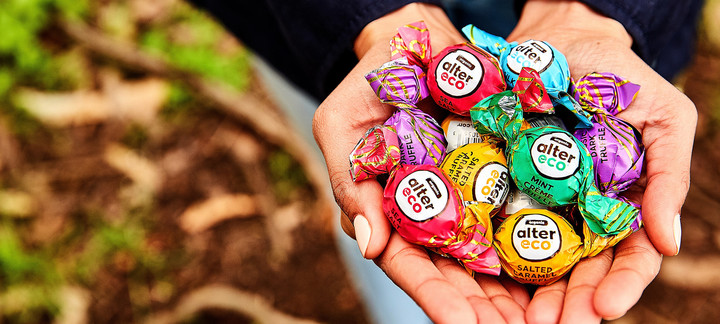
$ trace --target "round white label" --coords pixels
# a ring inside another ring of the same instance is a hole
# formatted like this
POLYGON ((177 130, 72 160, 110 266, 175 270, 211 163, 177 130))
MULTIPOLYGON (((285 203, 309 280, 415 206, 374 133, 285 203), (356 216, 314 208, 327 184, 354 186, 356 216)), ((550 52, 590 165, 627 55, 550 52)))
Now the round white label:
POLYGON ((452 97, 464 97, 474 92, 482 82, 484 74, 483 66, 477 57, 468 51, 459 49, 449 53, 441 59, 436 68, 435 80, 439 88, 446 94, 452 97))
POLYGON ((530 67, 534 69, 539 73, 543 72, 552 62, 554 58, 552 50, 545 42, 534 40, 528 40, 512 48, 507 58, 507 66, 514 73, 519 74, 523 67, 530 67))
POLYGON ((472 119, 464 117, 460 117, 449 121, 447 128, 446 137, 445 135, 448 144, 446 151, 449 152, 457 148, 470 143, 478 143, 482 142, 482 137, 475 129, 472 124, 472 119))
POLYGON ((573 175, 579 169, 580 163, 580 150, 577 143, 568 133, 560 132, 555 132, 542 135, 535 139, 531 147, 530 152, 532 161, 537 171, 542 175, 551 179, 564 179, 573 175))
POLYGON ((562 244, 561 234, 557 224, 549 217, 541 214, 528 214, 521 217, 515 225, 512 235, 512 243, 514 248, 520 257, 526 260, 533 261, 541 261, 549 259, 555 255, 560 249, 562 244))
POLYGON ((473 198, 477 201, 491 204, 498 208, 506 200, 509 190, 509 175, 508 168, 500 163, 492 162, 483 166, 476 176, 474 187, 473 198))
POLYGON ((449 200, 449 193, 448 189, 440 177, 434 173, 426 170, 418 170, 408 175, 400 181, 395 193, 395 197, 396 203, 404 215, 413 220, 419 222, 427 220, 436 216, 444 210, 449 200))

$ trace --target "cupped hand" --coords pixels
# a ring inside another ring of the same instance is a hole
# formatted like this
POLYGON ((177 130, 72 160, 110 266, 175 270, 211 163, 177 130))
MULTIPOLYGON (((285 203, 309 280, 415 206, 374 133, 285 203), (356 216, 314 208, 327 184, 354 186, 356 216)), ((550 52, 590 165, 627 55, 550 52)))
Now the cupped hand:
MULTIPOLYGON (((519 285, 500 281, 494 277, 479 276, 475 280, 454 260, 428 254, 424 248, 407 243, 393 231, 382 209, 382 188, 377 181, 369 180, 353 183, 349 171, 349 154, 368 129, 386 121, 396 109, 380 102, 364 78, 365 74, 390 60, 389 40, 397 33, 397 28, 409 23, 424 20, 429 29, 432 45, 435 51, 465 41, 439 7, 423 4, 411 4, 370 23, 358 37, 355 43, 355 51, 360 59, 357 65, 317 109, 313 123, 314 136, 325 158, 332 187, 336 200, 343 212, 342 219, 343 229, 357 240, 360 251, 367 259, 373 259, 394 282, 414 299, 433 321, 439 323, 471 323, 480 322, 497 323, 508 322, 519 323, 524 322, 524 307, 529 301, 527 291, 519 285)), ((424 110, 434 106, 431 101, 425 100, 424 110)))
POLYGON ((572 76, 576 79, 592 72, 610 72, 642 86, 635 100, 619 117, 629 122, 642 133, 642 140, 646 150, 645 174, 627 193, 630 198, 642 204, 642 214, 645 228, 625 239, 614 248, 579 263, 569 278, 549 286, 538 289, 528 307, 526 317, 529 322, 599 322, 601 318, 612 319, 622 316, 638 301, 643 291, 659 272, 662 255, 675 255, 679 251, 681 233, 679 215, 689 187, 690 161, 697 118, 695 106, 684 94, 654 71, 631 50, 632 39, 618 22, 599 14, 582 4, 570 1, 532 0, 525 5, 520 21, 508 40, 521 42, 528 39, 544 40, 560 50, 567 58, 572 76))

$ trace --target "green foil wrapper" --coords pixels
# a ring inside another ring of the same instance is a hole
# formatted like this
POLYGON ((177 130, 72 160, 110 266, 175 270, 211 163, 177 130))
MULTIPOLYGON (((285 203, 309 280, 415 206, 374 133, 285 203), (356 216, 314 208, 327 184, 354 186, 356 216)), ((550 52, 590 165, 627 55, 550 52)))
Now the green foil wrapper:
POLYGON ((559 206, 577 203, 584 220, 593 232, 602 236, 618 234, 628 228, 635 219, 638 213, 636 208, 622 201, 601 195, 594 182, 594 172, 591 156, 583 144, 568 132, 554 125, 527 128, 519 98, 511 91, 506 91, 487 98, 475 105, 470 112, 473 125, 480 134, 492 134, 507 140, 506 155, 510 174, 518 188, 542 204, 549 206, 559 206))

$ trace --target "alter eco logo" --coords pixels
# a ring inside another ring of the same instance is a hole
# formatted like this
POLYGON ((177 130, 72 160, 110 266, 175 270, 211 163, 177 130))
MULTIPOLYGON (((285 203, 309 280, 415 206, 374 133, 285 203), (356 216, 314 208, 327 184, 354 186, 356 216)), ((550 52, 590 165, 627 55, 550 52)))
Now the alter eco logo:
POLYGON ((512 238, 512 243, 514 248, 520 257, 529 261, 543 261, 551 258, 560 250, 562 243, 561 234, 557 224, 548 216, 540 214, 529 214, 521 217, 513 229, 512 238))
POLYGON ((473 195, 474 200, 494 205, 495 207, 499 207, 505 200, 509 191, 509 175, 508 168, 502 164, 497 162, 493 162, 485 165, 478 171, 475 182, 473 195))
POLYGON ((482 64, 476 56, 469 52, 464 50, 459 49, 448 53, 441 60, 436 68, 436 74, 435 78, 439 88, 447 95, 456 98, 463 97, 475 92, 483 80, 484 72, 482 64))
POLYGON ((447 187, 440 177, 431 171, 423 170, 419 170, 409 174, 401 180, 396 190, 395 195, 396 203, 404 215, 415 221, 420 222, 430 219, 436 216, 444 210, 449 200, 449 192, 447 187))
POLYGON ((554 58, 552 50, 547 44, 541 41, 533 40, 528 40, 511 49, 507 59, 507 65, 510 70, 519 75, 523 67, 530 67, 534 69, 539 73, 545 71, 551 64, 554 58))
POLYGON ((580 163, 580 150, 576 141, 572 138, 570 134, 563 132, 554 132, 541 135, 532 144, 530 152, 532 161, 537 171, 546 178, 555 179, 564 179, 573 175, 579 169, 580 163))

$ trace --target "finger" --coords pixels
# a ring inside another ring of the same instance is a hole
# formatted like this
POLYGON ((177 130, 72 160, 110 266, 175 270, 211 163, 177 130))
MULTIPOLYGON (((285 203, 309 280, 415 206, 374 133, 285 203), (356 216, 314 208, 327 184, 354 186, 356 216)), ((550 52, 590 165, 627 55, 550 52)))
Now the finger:
POLYGON ((502 273, 498 279, 499 281, 508 292, 511 296, 522 308, 526 309, 530 302, 530 296, 527 288, 513 279, 502 273))
POLYGON ((353 223, 356 237, 360 250, 366 258, 376 258, 382 251, 390 234, 390 226, 382 211, 382 189, 376 181, 370 180, 354 182, 349 172, 349 156, 355 146, 369 128, 381 124, 390 117, 394 110, 392 106, 380 102, 363 77, 366 72, 376 68, 389 59, 389 50, 375 49, 367 54, 328 97, 323 101, 316 111, 313 120, 313 134, 324 156, 334 195, 339 206, 353 223))
POLYGON ((382 209, 382 195, 383 189, 377 181, 369 180, 358 182, 354 182, 350 179, 349 172, 345 171, 343 175, 331 176, 331 181, 336 200, 343 211, 342 217, 348 219, 341 223, 346 233, 356 239, 360 251, 364 257, 369 259, 377 257, 384 249, 391 231, 391 227, 382 209))
POLYGON ((561 322, 566 323, 592 322, 599 323, 602 318, 595 309, 594 302, 595 294, 598 287, 610 270, 613 260, 613 249, 607 249, 595 256, 581 260, 575 267, 569 279, 562 313, 561 322))
POLYGON ((477 274, 475 280, 500 312, 505 320, 509 323, 525 323, 525 311, 522 306, 518 303, 508 291, 497 279, 497 277, 492 277, 487 275, 477 274))
POLYGON ((602 318, 609 319, 618 318, 626 313, 632 306, 636 304, 645 289, 655 277, 659 271, 662 257, 655 249, 643 229, 642 229, 619 243, 615 248, 615 257, 607 276, 600 282, 595 293, 594 300, 595 309, 602 318))
MULTIPOLYGON (((679 252, 681 233, 679 214, 689 188, 690 176, 690 162, 697 118, 694 106, 686 97, 678 93, 671 104, 676 113, 665 113, 661 111, 654 113, 652 118, 647 123, 643 133, 646 150, 647 186, 643 197, 642 214, 649 238, 660 253, 667 255, 674 255, 679 252)), ((664 100, 669 96, 658 96, 664 100)))
POLYGON ((424 249, 416 245, 411 244, 403 240, 396 232, 390 236, 386 249, 375 261, 380 268, 403 290, 416 302, 435 323, 475 323, 477 319, 474 309, 462 293, 437 269, 424 249))
POLYGON ((432 254, 431 259, 438 269, 452 285, 458 288, 460 292, 468 301, 471 304, 475 311, 480 323, 505 323, 503 317, 489 298, 472 277, 455 259, 445 258, 436 254, 432 254))
POLYGON ((567 279, 562 279, 554 283, 546 286, 538 287, 526 309, 526 320, 530 323, 556 323, 559 321, 561 313, 563 309, 563 304, 567 287, 567 279))

